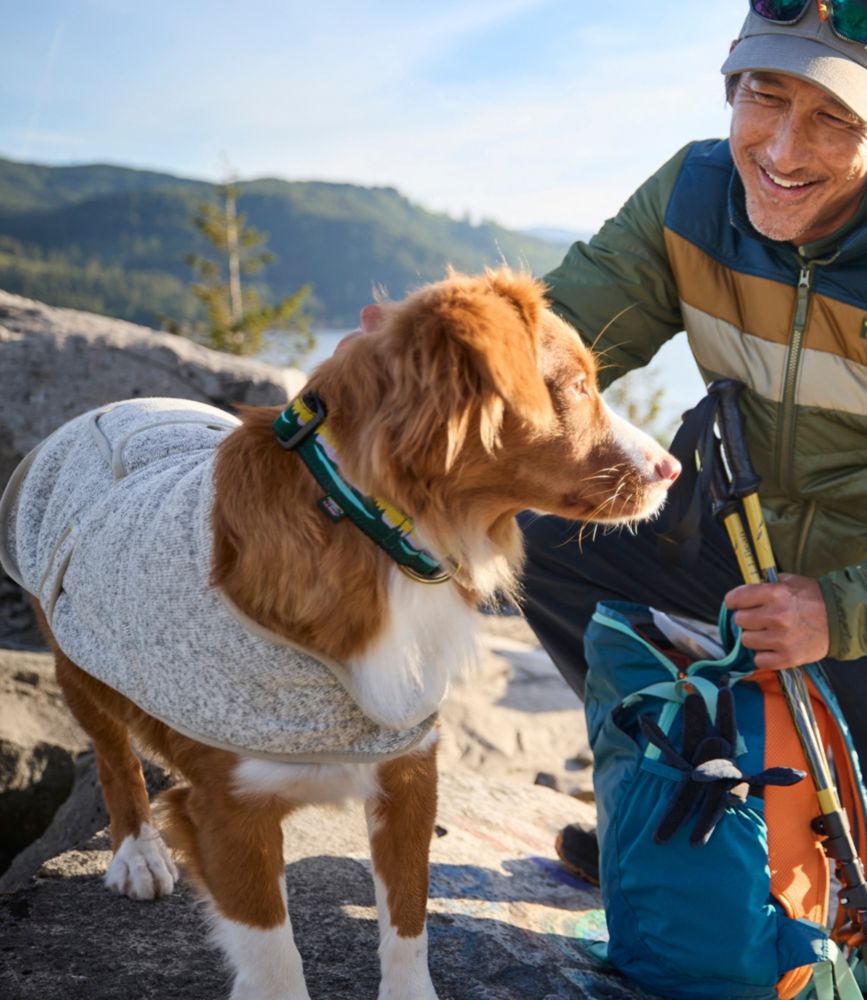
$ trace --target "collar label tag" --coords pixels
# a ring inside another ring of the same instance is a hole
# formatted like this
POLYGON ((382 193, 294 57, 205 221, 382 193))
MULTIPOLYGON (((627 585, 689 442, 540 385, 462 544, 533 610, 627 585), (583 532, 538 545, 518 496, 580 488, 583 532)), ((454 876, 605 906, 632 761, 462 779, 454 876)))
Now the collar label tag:
POLYGON ((860 338, 863 340, 867 340, 867 317, 865 317, 862 322, 862 325, 860 333, 860 338))
POLYGON ((336 523, 345 517, 345 512, 341 506, 329 495, 325 495, 317 502, 320 508, 331 521, 336 523))

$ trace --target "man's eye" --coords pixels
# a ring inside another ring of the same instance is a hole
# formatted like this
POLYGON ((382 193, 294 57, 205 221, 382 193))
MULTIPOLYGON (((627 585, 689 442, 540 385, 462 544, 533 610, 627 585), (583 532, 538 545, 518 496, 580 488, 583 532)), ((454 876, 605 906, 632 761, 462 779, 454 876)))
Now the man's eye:
POLYGON ((838 129, 848 129, 853 123, 848 120, 829 113, 824 113, 822 117, 825 122, 831 126, 838 129))
POLYGON ((777 104, 780 100, 779 95, 759 89, 755 86, 746 88, 746 94, 760 103, 767 104, 777 104))

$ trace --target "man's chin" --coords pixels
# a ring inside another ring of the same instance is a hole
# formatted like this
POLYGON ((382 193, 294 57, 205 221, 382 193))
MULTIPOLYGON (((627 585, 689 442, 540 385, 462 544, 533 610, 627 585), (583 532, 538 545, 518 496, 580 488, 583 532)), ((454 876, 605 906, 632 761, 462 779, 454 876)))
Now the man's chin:
POLYGON ((790 213, 786 213, 782 210, 774 210, 763 207, 751 206, 748 200, 747 205, 747 212, 750 222, 757 232, 769 239, 779 242, 797 243, 802 241, 802 237, 810 229, 810 222, 792 218, 790 213))

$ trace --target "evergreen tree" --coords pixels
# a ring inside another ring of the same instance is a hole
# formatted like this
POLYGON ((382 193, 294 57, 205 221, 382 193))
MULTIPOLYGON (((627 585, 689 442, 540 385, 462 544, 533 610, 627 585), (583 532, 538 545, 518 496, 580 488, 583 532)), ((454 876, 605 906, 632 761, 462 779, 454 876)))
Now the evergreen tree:
POLYGON ((266 247, 267 235, 248 224, 246 216, 237 212, 238 185, 229 181, 216 186, 218 201, 201 203, 192 218, 193 225, 220 255, 218 260, 190 253, 186 259, 198 279, 191 291, 205 306, 207 327, 192 329, 193 337, 215 349, 238 355, 256 354, 264 345, 266 331, 287 330, 294 334, 290 342, 290 361, 304 356, 315 343, 304 308, 310 288, 305 284, 274 305, 262 304, 257 289, 244 279, 257 273, 276 258, 266 247))

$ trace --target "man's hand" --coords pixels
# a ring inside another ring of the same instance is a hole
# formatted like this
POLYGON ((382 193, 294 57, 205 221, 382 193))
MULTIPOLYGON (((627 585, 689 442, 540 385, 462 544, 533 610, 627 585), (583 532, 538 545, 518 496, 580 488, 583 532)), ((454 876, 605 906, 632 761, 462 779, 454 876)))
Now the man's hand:
POLYGON ((334 351, 338 351, 351 340, 364 333, 370 332, 376 329, 381 325, 383 319, 382 308, 377 304, 368 304, 361 309, 358 328, 350 332, 339 341, 334 351))
POLYGON ((746 648, 756 651, 755 661, 757 668, 777 670, 815 662, 828 655, 830 638, 826 607, 819 584, 815 579, 791 574, 781 574, 778 583, 745 585, 735 588, 726 595, 725 605, 735 612, 734 623, 743 629, 742 643, 746 648))

